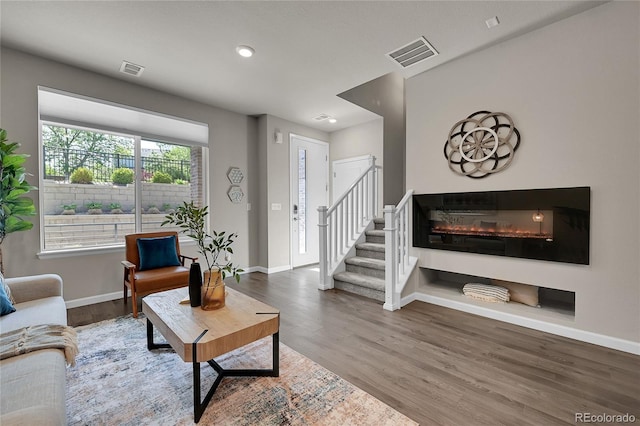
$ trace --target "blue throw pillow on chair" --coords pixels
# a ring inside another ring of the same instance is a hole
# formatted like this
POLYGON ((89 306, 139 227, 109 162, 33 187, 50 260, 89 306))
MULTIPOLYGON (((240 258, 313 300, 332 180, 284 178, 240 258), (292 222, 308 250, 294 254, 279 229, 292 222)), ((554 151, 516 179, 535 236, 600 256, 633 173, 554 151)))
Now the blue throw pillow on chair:
POLYGON ((171 236, 150 238, 141 238, 137 239, 137 243, 140 260, 140 271, 154 269, 171 266, 180 266, 181 264, 177 254, 176 245, 176 235, 171 236))

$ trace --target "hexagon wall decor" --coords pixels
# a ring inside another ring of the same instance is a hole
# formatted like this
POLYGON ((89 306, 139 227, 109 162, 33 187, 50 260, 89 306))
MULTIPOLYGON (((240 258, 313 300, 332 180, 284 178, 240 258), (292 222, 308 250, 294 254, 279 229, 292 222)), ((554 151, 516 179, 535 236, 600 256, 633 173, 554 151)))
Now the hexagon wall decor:
POLYGON ((236 167, 231 167, 227 173, 227 176, 229 180, 232 184, 239 184, 243 181, 244 177, 244 176, 240 168, 236 167))
POLYGON ((244 194, 242 190, 239 186, 235 185, 232 185, 229 189, 227 194, 232 203, 239 203, 243 200, 244 196, 244 194))

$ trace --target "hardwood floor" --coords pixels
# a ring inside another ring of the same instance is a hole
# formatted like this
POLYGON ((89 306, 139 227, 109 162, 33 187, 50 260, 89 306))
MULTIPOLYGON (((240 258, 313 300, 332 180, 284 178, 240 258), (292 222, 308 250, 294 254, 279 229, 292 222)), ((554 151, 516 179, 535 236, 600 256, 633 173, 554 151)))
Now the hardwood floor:
MULTIPOLYGON (((630 413, 640 422, 640 356, 633 355, 421 302, 414 302, 395 312, 384 311, 380 303, 337 290, 321 291, 316 289, 318 272, 311 267, 269 275, 255 273, 243 275, 240 285, 230 280, 227 285, 281 310, 280 341, 320 364, 423 425, 548 425, 576 423, 576 413, 616 415, 630 413)), ((78 326, 130 313, 130 302, 125 308, 122 299, 68 310, 69 325, 78 326)))

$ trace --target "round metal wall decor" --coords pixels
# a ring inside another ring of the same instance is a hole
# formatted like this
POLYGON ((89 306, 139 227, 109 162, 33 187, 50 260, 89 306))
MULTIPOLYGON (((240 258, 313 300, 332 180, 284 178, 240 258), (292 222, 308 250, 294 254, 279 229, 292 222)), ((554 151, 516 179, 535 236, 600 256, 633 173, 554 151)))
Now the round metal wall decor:
POLYGON ((514 155, 520 144, 520 134, 509 115, 500 112, 494 113, 487 111, 479 111, 472 114, 465 119, 459 121, 452 127, 444 147, 444 154, 450 169, 454 172, 461 175, 476 179, 485 177, 503 170, 512 162, 514 155))

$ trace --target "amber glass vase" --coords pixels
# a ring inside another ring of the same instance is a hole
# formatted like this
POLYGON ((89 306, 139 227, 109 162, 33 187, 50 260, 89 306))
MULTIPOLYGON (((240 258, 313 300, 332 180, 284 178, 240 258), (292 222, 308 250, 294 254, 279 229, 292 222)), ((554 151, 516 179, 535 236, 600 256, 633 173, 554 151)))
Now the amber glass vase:
POLYGON ((225 287, 221 272, 219 269, 214 268, 210 270, 204 271, 204 277, 202 287, 201 308, 204 310, 213 310, 221 308, 225 306, 225 287))

